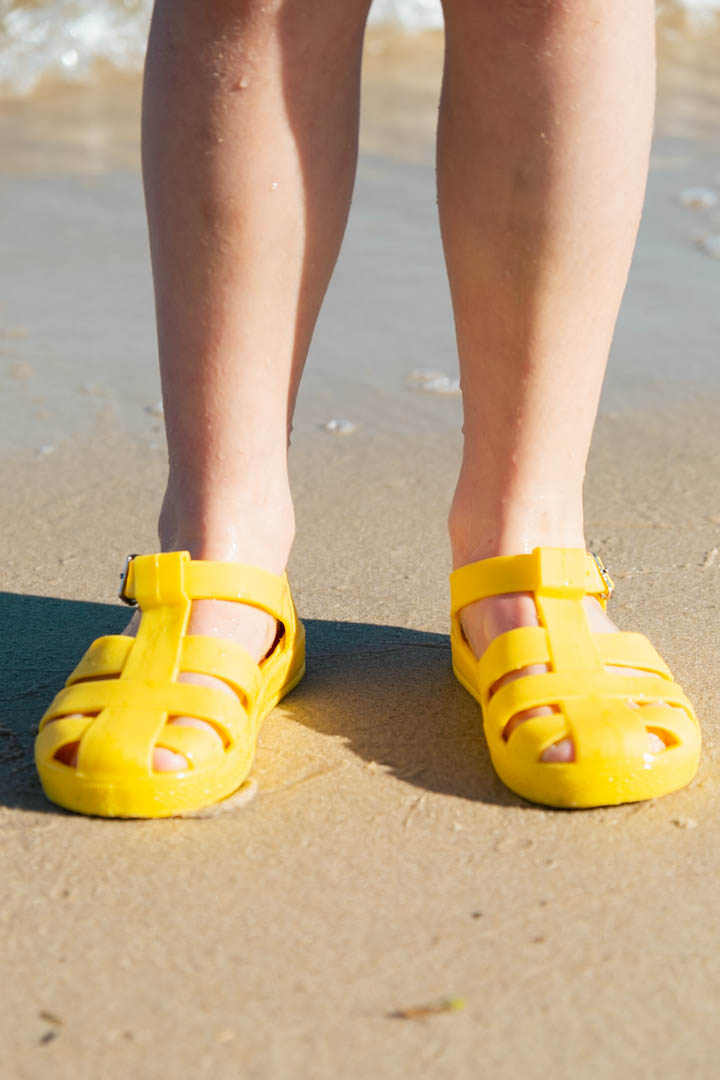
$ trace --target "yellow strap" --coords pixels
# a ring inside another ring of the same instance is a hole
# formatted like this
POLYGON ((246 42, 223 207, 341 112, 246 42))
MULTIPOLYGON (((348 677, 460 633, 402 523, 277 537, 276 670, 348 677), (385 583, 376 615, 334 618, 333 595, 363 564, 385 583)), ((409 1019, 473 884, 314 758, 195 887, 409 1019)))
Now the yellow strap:
POLYGON ((605 665, 623 666, 652 672, 664 676, 667 680, 672 680, 672 674, 668 666, 648 639, 639 633, 625 631, 616 633, 595 634, 595 643, 605 665))
POLYGON ((574 702, 594 699, 594 708, 603 711, 602 702, 633 701, 650 701, 659 700, 668 705, 675 706, 691 711, 691 707, 680 687, 659 676, 646 675, 630 676, 601 672, 589 672, 578 678, 578 672, 559 673, 547 672, 541 674, 524 676, 511 681, 499 689, 491 698, 488 707, 488 715, 501 715, 505 718, 502 727, 512 716, 529 709, 550 705, 562 707, 574 702))
MULTIPOLYGON (((90 725, 80 741, 77 767, 79 773, 98 776, 111 775, 120 771, 127 776, 145 776, 152 772, 152 754, 157 737, 165 725, 167 714, 158 709, 154 701, 145 702, 135 694, 131 704, 126 700, 104 707, 90 725)), ((99 684, 81 684, 64 692, 70 695, 91 686, 120 686, 119 679, 99 684)), ((92 711, 83 701, 83 711, 92 711)))
POLYGON ((162 683, 174 681, 178 673, 183 639, 190 613, 191 602, 185 578, 189 557, 184 551, 136 557, 130 564, 133 594, 142 611, 142 618, 131 649, 119 680, 156 680, 162 683))
MULTIPOLYGON (((493 639, 478 663, 478 683, 484 689, 483 704, 489 700, 493 686, 505 676, 531 665, 551 665, 553 659, 548 642, 548 635, 542 627, 521 627, 506 632, 493 639)), ((649 672, 666 679, 665 690, 672 681, 671 672, 647 638, 638 633, 620 632, 607 634, 593 633, 592 640, 603 667, 611 665, 649 672)), ((593 662, 589 669, 597 669, 593 662)), ((617 677, 617 673, 608 673, 613 677, 617 677)))
POLYGON ((122 670, 134 642, 134 638, 127 635, 108 635, 95 640, 66 681, 66 687, 78 682, 94 678, 117 677, 122 670))
POLYGON ((123 709, 157 713, 159 729, 163 725, 167 716, 189 716, 207 720, 226 729, 229 738, 235 738, 246 725, 246 711, 236 696, 219 689, 187 683, 165 683, 156 681, 112 679, 96 682, 80 683, 60 691, 45 715, 49 718, 76 713, 97 715, 106 709, 123 709))
POLYGON ((282 622, 288 614, 289 591, 286 575, 276 575, 262 569, 242 564, 191 559, 187 551, 147 556, 137 556, 129 563, 124 591, 128 598, 136 600, 144 611, 151 603, 157 603, 162 594, 165 603, 172 603, 178 596, 178 580, 182 582, 181 591, 189 600, 216 599, 241 602, 260 609, 282 622), (175 560, 166 570, 164 560, 175 560))
POLYGON ((595 595, 602 596, 607 592, 607 586, 592 555, 580 548, 536 548, 531 554, 494 557, 469 564, 456 570, 450 576, 451 610, 454 615, 472 602, 491 596, 523 592, 536 593, 541 591, 549 596, 595 595))
POLYGON ((488 700, 496 683, 506 675, 536 664, 549 664, 551 659, 546 632, 542 627, 519 627, 501 634, 492 640, 483 654, 478 664, 479 685, 484 689, 484 703, 488 700))
POLYGON ((551 666, 556 671, 604 672, 604 666, 596 645, 598 635, 591 632, 582 602, 583 593, 559 596, 542 586, 535 596, 538 618, 547 631, 547 641, 551 659, 551 666))
POLYGON ((189 684, 147 684, 108 680, 103 682, 79 684, 60 693, 57 708, 68 708, 85 713, 100 712, 81 739, 78 756, 78 769, 82 772, 101 774, 121 770, 138 775, 145 775, 152 770, 152 752, 165 729, 168 717, 185 715, 207 720, 222 731, 227 744, 235 743, 247 726, 246 714, 236 697, 223 691, 189 684))
MULTIPOLYGON (((565 704, 563 709, 568 725, 568 732, 575 749, 575 760, 580 763, 596 762, 600 769, 608 759, 620 760, 630 757, 640 762, 648 751, 648 739, 642 709, 632 707, 625 701, 615 701, 611 708, 603 707, 600 701, 590 699, 578 698, 565 704)), ((673 714, 668 710, 669 728, 673 728, 673 714)))
POLYGON ((94 718, 80 715, 61 717, 51 724, 49 721, 50 717, 43 717, 39 726, 38 748, 43 748, 43 752, 47 752, 51 758, 58 749, 70 743, 78 741, 94 718))
POLYGON ((193 672, 218 678, 226 682, 236 693, 242 697, 246 705, 253 701, 259 689, 261 675, 259 666, 247 651, 241 646, 233 642, 202 635, 189 635, 184 638, 181 660, 181 672, 193 672))

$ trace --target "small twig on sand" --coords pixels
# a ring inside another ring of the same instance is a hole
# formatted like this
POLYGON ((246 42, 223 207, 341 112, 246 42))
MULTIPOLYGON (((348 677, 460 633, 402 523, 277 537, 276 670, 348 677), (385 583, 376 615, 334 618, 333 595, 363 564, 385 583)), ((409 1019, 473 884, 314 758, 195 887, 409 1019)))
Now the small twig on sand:
POLYGON ((720 552, 718 546, 714 547, 708 552, 702 565, 702 569, 707 569, 711 567, 715 561, 717 557, 720 552))
POLYGON ((423 793, 414 801, 405 817, 403 824, 403 828, 407 828, 412 817, 417 810, 421 807, 424 802, 426 797, 426 793, 423 793))
POLYGON ((429 1017, 459 1011, 465 1007, 465 1000, 458 998, 446 999, 434 1004, 394 1010, 388 1014, 388 1019, 423 1020, 429 1017))

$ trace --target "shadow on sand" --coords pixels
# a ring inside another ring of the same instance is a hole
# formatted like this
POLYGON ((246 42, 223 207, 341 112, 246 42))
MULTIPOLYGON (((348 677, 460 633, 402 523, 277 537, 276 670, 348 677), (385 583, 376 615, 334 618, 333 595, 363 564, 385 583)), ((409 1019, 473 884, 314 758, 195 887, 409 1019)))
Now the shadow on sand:
MULTIPOLYGON (((322 734, 342 737, 351 751, 421 789, 504 805, 521 803, 496 780, 485 748, 479 708, 452 678, 448 637, 392 626, 306 619, 308 642, 308 674, 286 702, 290 719, 322 734)), ((91 640, 101 635, 120 632, 127 623, 127 610, 118 606, 0 592, 0 624, 3 628, 0 692, 0 805, 32 811, 55 811, 42 794, 32 761, 32 745, 39 718, 91 640)))

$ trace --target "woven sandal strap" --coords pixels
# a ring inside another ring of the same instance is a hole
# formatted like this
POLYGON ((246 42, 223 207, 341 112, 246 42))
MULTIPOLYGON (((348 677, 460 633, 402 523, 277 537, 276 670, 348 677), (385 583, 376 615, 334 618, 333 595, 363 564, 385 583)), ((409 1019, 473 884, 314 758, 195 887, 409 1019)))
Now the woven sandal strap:
POLYGON ((135 556, 128 564, 123 589, 126 598, 148 606, 174 602, 174 590, 181 590, 188 600, 215 599, 241 602, 260 609, 282 622, 287 618, 289 603, 289 589, 285 575, 276 575, 262 569, 242 564, 191 559, 187 551, 147 556, 135 556))
POLYGON ((548 596, 563 597, 588 595, 607 596, 608 584, 603 577, 594 556, 580 548, 536 548, 531 554, 493 557, 469 564, 456 570, 450 575, 451 611, 454 615, 471 603, 490 596, 523 592, 544 594, 548 596))

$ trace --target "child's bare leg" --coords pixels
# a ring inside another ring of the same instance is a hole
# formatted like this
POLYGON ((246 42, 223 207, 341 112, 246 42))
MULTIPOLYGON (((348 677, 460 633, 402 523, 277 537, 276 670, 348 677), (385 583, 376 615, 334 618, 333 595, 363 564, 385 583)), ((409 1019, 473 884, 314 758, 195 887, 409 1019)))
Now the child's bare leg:
MULTIPOLYGON (((195 558, 244 562, 281 573, 293 540, 294 520, 287 471, 288 432, 295 394, 317 315, 338 252, 347 217, 356 164, 361 50, 369 0, 320 0, 312 5, 296 0, 156 0, 145 75, 143 118, 143 164, 155 288, 160 359, 171 471, 158 527, 163 550, 188 549, 195 558)), ((210 600, 194 603, 189 632, 231 637, 260 660, 272 643, 276 628, 268 615, 236 604, 210 600)), ((181 768, 185 760, 167 750, 155 750, 155 768, 181 768)), ((216 680, 190 675, 181 678, 213 685, 216 680)))
MULTIPOLYGON (((445 0, 447 50, 438 139, 438 181, 441 224, 455 312, 465 409, 463 465, 449 518, 455 566, 494 555, 521 553, 539 545, 583 546, 582 481, 606 360, 629 266, 644 194, 654 99, 654 4, 648 0, 506 0, 484 5, 473 0, 445 0)), ((463 624, 477 656, 499 632, 536 622, 534 604, 528 596, 488 599, 463 611, 463 624)), ((594 601, 586 601, 596 630, 615 629, 594 601)), ((567 740, 546 752, 546 759, 565 760, 573 755, 567 740)))

